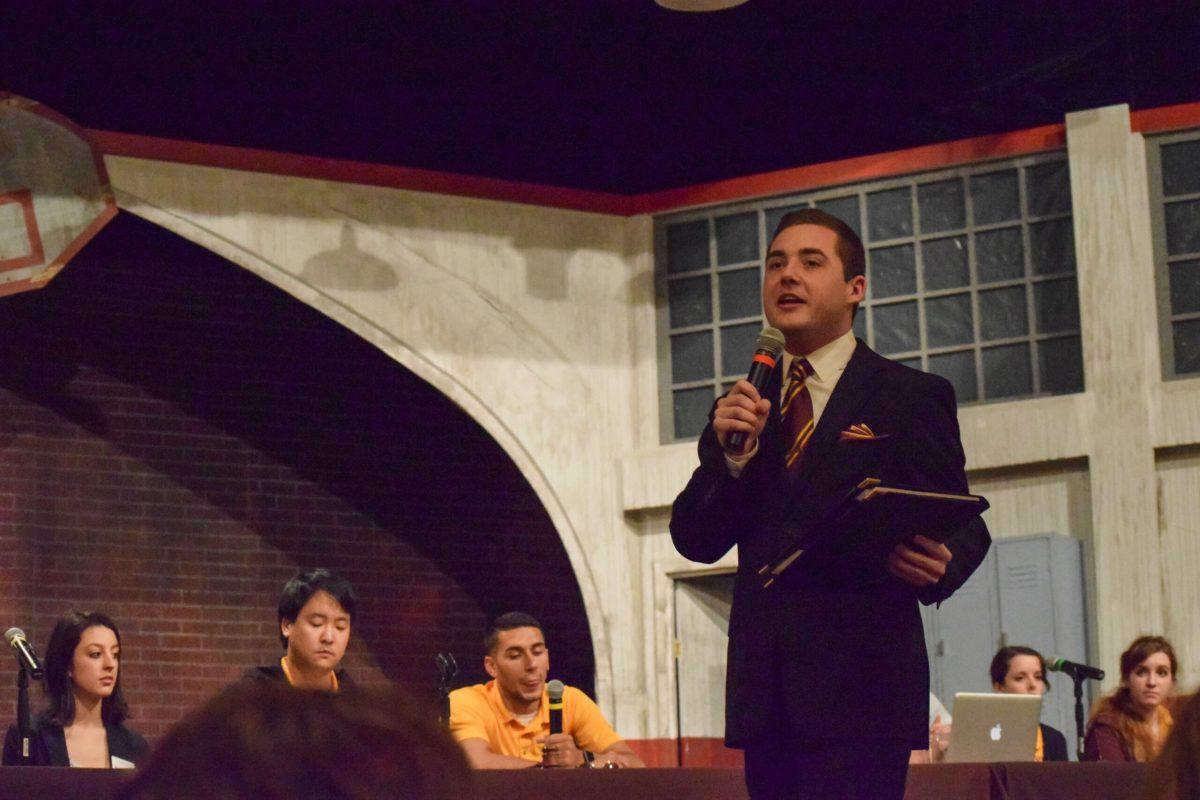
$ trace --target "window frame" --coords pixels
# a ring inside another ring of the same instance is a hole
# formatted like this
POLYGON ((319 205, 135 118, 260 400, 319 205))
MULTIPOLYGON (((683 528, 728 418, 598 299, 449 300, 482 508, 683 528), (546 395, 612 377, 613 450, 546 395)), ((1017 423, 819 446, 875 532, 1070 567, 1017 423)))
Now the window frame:
POLYGON ((714 402, 730 376, 722 375, 721 329, 734 325, 764 322, 763 315, 725 320, 720 319, 719 274, 756 266, 761 286, 763 264, 761 252, 757 261, 717 266, 716 218, 751 212, 757 214, 759 250, 766 252, 768 218, 773 210, 792 207, 814 207, 823 202, 857 196, 858 223, 870 225, 867 213, 868 194, 907 186, 909 193, 912 234, 874 242, 863 236, 870 263, 872 249, 909 244, 915 249, 916 293, 876 298, 870 283, 859 314, 864 324, 854 326, 868 343, 875 347, 875 315, 866 309, 916 301, 920 342, 916 350, 890 353, 886 357, 927 370, 930 356, 971 351, 975 363, 975 398, 962 405, 1020 400, 1046 395, 1038 348, 1046 341, 1081 337, 1079 321, 1073 328, 1039 333, 1035 286, 1067 279, 1075 280, 1078 303, 1078 264, 1071 272, 1035 273, 1030 228, 1040 222, 1067 219, 1074 225, 1072 209, 1039 216, 1030 214, 1027 169, 1043 164, 1067 161, 1065 148, 1030 155, 974 162, 941 169, 909 173, 727 203, 702 206, 654 216, 653 238, 660 443, 694 441, 696 437, 675 437, 674 391, 711 386, 714 402), (989 231, 1020 227, 1023 271, 1021 277, 985 283, 979 281, 975 251, 975 235, 989 231), (1027 345, 1032 393, 989 398, 985 389, 984 351, 1013 344, 1027 345), (981 336, 980 292, 1017 286, 1025 289, 1026 327, 1023 335, 984 341, 981 336), (971 177, 1009 170, 1017 170, 1018 216, 1012 219, 976 225, 970 183, 971 177), (972 315, 972 339, 969 343, 932 347, 927 344, 928 329, 925 305, 926 300, 968 294, 972 315), (957 287, 925 291, 923 242, 964 236, 967 241, 967 284, 957 287), (918 186, 957 179, 963 188, 963 226, 929 233, 921 231, 918 186), (713 332, 713 376, 707 379, 675 383, 672 379, 671 336, 700 330, 713 332), (708 276, 712 317, 707 323, 671 329, 668 288, 670 280, 708 276), (668 273, 667 227, 699 220, 706 220, 709 258, 706 268, 668 273))

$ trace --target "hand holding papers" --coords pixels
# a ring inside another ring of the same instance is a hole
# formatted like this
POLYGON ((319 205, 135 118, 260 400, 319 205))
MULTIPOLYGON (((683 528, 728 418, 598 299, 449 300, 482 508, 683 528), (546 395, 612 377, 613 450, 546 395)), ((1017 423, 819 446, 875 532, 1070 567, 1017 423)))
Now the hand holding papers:
POLYGON ((986 499, 977 495, 948 493, 915 488, 885 485, 877 478, 867 478, 830 509, 817 524, 808 529, 802 539, 759 570, 766 588, 798 560, 816 552, 829 556, 883 563, 896 545, 918 534, 940 543, 973 518, 989 508, 986 499))

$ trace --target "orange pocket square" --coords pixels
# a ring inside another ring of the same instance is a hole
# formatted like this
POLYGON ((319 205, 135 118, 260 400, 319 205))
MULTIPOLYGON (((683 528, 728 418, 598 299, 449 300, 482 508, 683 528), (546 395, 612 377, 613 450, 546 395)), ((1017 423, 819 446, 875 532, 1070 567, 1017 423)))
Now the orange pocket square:
POLYGON ((852 425, 848 428, 840 433, 839 442, 850 441, 869 441, 887 438, 889 434, 876 434, 871 430, 869 426, 863 423, 852 425))

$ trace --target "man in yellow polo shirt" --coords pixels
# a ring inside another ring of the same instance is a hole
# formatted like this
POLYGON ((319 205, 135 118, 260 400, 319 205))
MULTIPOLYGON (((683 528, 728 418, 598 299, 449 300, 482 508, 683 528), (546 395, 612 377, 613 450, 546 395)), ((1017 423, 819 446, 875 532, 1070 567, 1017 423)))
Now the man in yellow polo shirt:
POLYGON ((546 681, 549 668, 549 655, 540 623, 528 614, 514 612, 502 615, 493 622, 485 638, 484 667, 493 680, 453 691, 450 696, 450 730, 474 768, 513 769, 533 767, 646 766, 605 720, 596 704, 576 687, 564 688, 562 733, 551 736, 546 681))

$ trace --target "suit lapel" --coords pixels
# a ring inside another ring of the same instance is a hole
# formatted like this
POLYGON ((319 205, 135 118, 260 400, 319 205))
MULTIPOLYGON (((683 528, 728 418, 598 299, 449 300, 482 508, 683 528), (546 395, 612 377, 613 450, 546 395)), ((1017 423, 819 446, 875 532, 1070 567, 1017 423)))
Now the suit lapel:
POLYGON ((857 346, 824 409, 805 452, 797 480, 803 482, 836 447, 840 432, 856 422, 855 416, 872 393, 872 389, 881 376, 875 362, 880 358, 860 340, 856 340, 857 346))
POLYGON ((65 734, 64 729, 56 724, 47 722, 48 729, 43 737, 49 757, 51 765, 70 766, 69 757, 65 741, 65 734))

